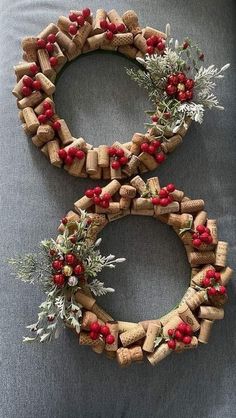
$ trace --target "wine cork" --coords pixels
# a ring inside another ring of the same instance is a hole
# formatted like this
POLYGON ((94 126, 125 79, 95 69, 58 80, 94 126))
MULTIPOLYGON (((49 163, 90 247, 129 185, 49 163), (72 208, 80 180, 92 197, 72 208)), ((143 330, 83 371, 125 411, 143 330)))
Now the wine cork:
POLYGON ((74 207, 76 211, 80 212, 80 210, 85 210, 92 206, 93 204, 93 200, 87 197, 88 196, 84 196, 78 200, 74 203, 74 207))
POLYGON ((192 282, 197 285, 201 287, 202 281, 204 278, 206 274, 206 271, 209 270, 215 270, 215 268, 210 264, 207 265, 198 272, 200 273, 198 273, 192 277, 192 282))
POLYGON ((210 335, 212 327, 214 322, 207 319, 203 319, 201 322, 200 332, 198 337, 198 341, 204 344, 207 344, 209 340, 210 335))
POLYGON ((184 246, 186 253, 187 258, 190 265, 192 267, 194 266, 191 262, 192 253, 194 252, 192 245, 191 246, 186 244, 184 244, 184 246))
POLYGON ((110 10, 107 14, 108 17, 110 22, 115 24, 116 26, 122 24, 124 24, 123 20, 116 10, 115 9, 111 9, 113 10, 110 10))
POLYGON ((139 210, 131 208, 131 215, 138 216, 149 216, 153 217, 154 215, 154 210, 152 209, 146 209, 140 210, 139 208, 139 210))
POLYGON ((57 167, 61 167, 62 163, 58 155, 58 152, 60 148, 58 140, 52 140, 54 141, 49 141, 47 146, 48 150, 49 157, 51 164, 57 167))
POLYGON ((140 162, 137 156, 134 155, 133 154, 127 164, 123 167, 122 168, 122 172, 123 172, 129 176, 129 177, 137 173, 138 165, 139 167, 140 162))
MULTIPOLYGON (((130 45, 126 45, 122 46, 119 46, 118 48, 118 52, 122 54, 131 59, 135 59, 138 51, 134 46, 130 45)), ((135 153, 135 152, 133 153, 137 155, 139 155, 135 153)))
POLYGON ((138 157, 139 161, 143 163, 150 171, 155 170, 158 166, 158 164, 153 156, 145 152, 142 152, 138 157))
POLYGON ((193 226, 194 226, 194 230, 196 230, 197 226, 200 225, 205 225, 205 224, 207 220, 207 212, 205 211, 201 211, 197 213, 194 219, 193 226))
POLYGON ((69 34, 69 28, 72 24, 72 23, 69 18, 68 18, 64 16, 59 16, 57 23, 58 28, 63 32, 68 32, 69 34))
POLYGON ((105 180, 109 180, 110 178, 110 166, 108 167, 104 167, 102 170, 102 178, 105 180))
POLYGON ((119 333, 124 333, 124 332, 132 329, 136 327, 137 325, 137 323, 127 322, 122 321, 118 321, 118 329, 119 333))
POLYGON ((118 169, 114 169, 112 166, 112 159, 110 162, 110 177, 112 180, 115 179, 122 179, 121 168, 119 167, 118 169))
POLYGON ((93 306, 95 305, 96 301, 93 297, 86 295, 83 291, 79 290, 75 293, 75 298, 76 302, 83 306, 86 310, 91 311, 92 311, 93 306))
POLYGON ((33 75, 31 71, 31 67, 36 65, 36 62, 35 61, 29 62, 20 63, 17 65, 13 66, 15 74, 18 80, 22 78, 25 75, 31 76, 33 75))
POLYGON ((122 15, 122 19, 124 23, 130 32, 134 35, 138 34, 136 33, 141 33, 141 29, 139 23, 137 14, 133 11, 135 10, 128 10, 122 15))
POLYGON ((32 139, 32 143, 37 147, 39 148, 43 146, 44 144, 44 142, 36 135, 35 135, 30 139, 32 139))
POLYGON ((158 177, 153 177, 148 179, 146 185, 147 185, 147 189, 149 190, 152 195, 157 195, 160 190, 161 189, 158 177))
POLYGON ((54 23, 50 23, 47 27, 42 30, 37 36, 37 38, 44 39, 45 39, 49 36, 48 35, 52 33, 52 34, 56 34, 58 32, 58 28, 54 23))
MULTIPOLYGON (((65 165, 64 168, 69 174, 75 177, 81 177, 82 171, 85 166, 85 156, 83 159, 79 160, 76 157, 74 160, 72 164, 68 166, 65 165)), ((88 175, 84 176, 87 177, 87 176, 88 175)))
POLYGON ((165 343, 163 344, 162 344, 152 353, 148 355, 147 356, 148 361, 150 362, 152 366, 154 366, 169 355, 173 351, 167 346, 169 345, 165 343))
POLYGON ((215 253, 212 251, 207 251, 203 252, 191 252, 190 256, 190 260, 191 266, 206 264, 214 264, 215 262, 215 253))
POLYGON ((63 53, 58 43, 56 41, 54 44, 54 49, 52 53, 52 56, 56 57, 58 62, 58 64, 55 68, 56 72, 59 72, 58 69, 63 67, 67 61, 67 59, 65 55, 63 53))
POLYGON ((95 344, 95 340, 92 340, 89 335, 88 333, 81 331, 79 335, 79 344, 82 345, 87 345, 91 346, 95 344))
POLYGON ((195 336, 193 336, 191 341, 190 344, 184 344, 183 342, 179 341, 176 342, 176 347, 175 352, 182 352, 184 350, 192 349, 197 348, 198 344, 198 338, 195 336))
POLYGON ((37 130, 37 135, 39 139, 45 143, 51 141, 54 137, 55 133, 52 127, 48 124, 42 124, 44 125, 40 125, 37 130))
POLYGON ((98 305, 95 303, 92 307, 91 311, 97 315, 97 317, 105 323, 109 321, 113 321, 113 318, 104 310, 98 305))
POLYGON ((23 109, 27 107, 31 107, 33 108, 39 104, 43 99, 43 97, 40 91, 35 91, 29 96, 25 97, 20 100, 19 100, 17 104, 19 109, 23 109))
POLYGON ((124 210, 129 209, 132 199, 125 197, 121 197, 120 199, 119 206, 121 210, 124 210))
POLYGON ((82 319, 81 326, 84 330, 88 330, 90 329, 90 325, 94 322, 97 322, 97 317, 93 312, 89 311, 85 311, 83 314, 82 319))
POLYGON ((120 211, 120 206, 119 202, 110 202, 108 208, 104 208, 100 206, 96 205, 95 206, 95 212, 99 214, 102 213, 116 214, 117 213, 120 211))
POLYGON ((181 306, 187 302, 187 300, 191 299, 191 297, 192 297, 196 294, 196 290, 194 288, 190 287, 189 287, 186 291, 179 304, 179 306, 181 306))
MULTIPOLYGON (((65 216, 68 222, 68 223, 73 222, 78 222, 80 220, 80 216, 74 212, 70 210, 66 215, 67 216, 65 216)), ((65 229, 65 225, 62 223, 61 222, 58 228, 58 231, 63 233, 65 229)), ((70 231, 70 227, 69 225, 69 229, 70 231)), ((73 227, 74 229, 74 224, 73 227)))
POLYGON ((207 293, 205 290, 203 290, 196 293, 190 297, 186 299, 186 303, 188 306, 192 311, 196 310, 199 306, 208 300, 207 293))
POLYGON ((180 190, 178 190, 176 189, 175 191, 170 193, 170 197, 171 195, 173 199, 175 201, 181 202, 183 200, 184 196, 184 192, 180 190))
POLYGON ((192 246, 192 234, 188 231, 187 231, 183 233, 181 233, 181 231, 177 228, 173 227, 174 231, 176 232, 178 236, 184 244, 185 245, 192 246))
POLYGON ((118 335, 119 329, 118 322, 116 321, 109 321, 105 324, 109 327, 111 335, 113 336, 115 340, 114 341, 112 344, 106 344, 105 349, 108 351, 117 351, 118 347, 118 335))
POLYGON ((161 327, 153 323, 150 323, 148 327, 145 340, 143 346, 143 350, 150 353, 154 351, 154 345, 156 337, 160 334, 161 328, 161 327))
POLYGON ((84 25, 80 27, 76 34, 73 38, 73 42, 77 45, 78 48, 82 49, 92 29, 92 25, 87 21, 85 21, 84 25))
POLYGON ((227 285, 231 278, 233 274, 233 269, 229 268, 231 267, 227 267, 220 271, 221 275, 221 284, 225 286, 227 285))
POLYGON ((131 151, 126 147, 124 145, 117 141, 115 141, 112 145, 112 147, 116 148, 121 149, 124 151, 124 156, 128 158, 130 158, 132 155, 131 151))
POLYGON ((144 198, 136 198, 138 199, 133 199, 133 209, 138 210, 140 210, 153 209, 153 205, 150 199, 144 198))
POLYGON ((122 347, 118 349, 116 353, 116 356, 118 364, 122 367, 125 367, 130 365, 132 361, 131 358, 130 350, 128 348, 124 348, 122 347))
POLYGON ((227 258, 228 247, 228 243, 223 241, 218 241, 215 252, 215 265, 219 267, 224 267, 226 266, 227 258))
POLYGON ((214 320, 220 320, 224 318, 224 312, 223 308, 218 308, 210 306, 200 306, 199 314, 198 317, 203 319, 214 320))
POLYGON ((54 100, 51 100, 48 96, 47 98, 43 100, 41 99, 40 105, 39 103, 34 109, 35 113, 38 115, 42 114, 44 111, 44 103, 49 103, 53 110, 55 111, 55 105, 53 101, 54 100))
POLYGON ((97 151, 93 150, 89 150, 87 154, 86 165, 86 170, 88 174, 92 174, 96 173, 98 164, 98 155, 97 151))
POLYGON ((215 245, 217 244, 218 240, 217 225, 217 221, 214 219, 208 219, 207 222, 206 226, 210 229, 210 231, 213 241, 212 239, 212 244, 215 245))
POLYGON ((103 30, 100 25, 100 22, 106 20, 106 11, 102 9, 98 9, 96 12, 96 14, 95 18, 93 22, 92 34, 95 35, 102 33, 103 33, 103 30))
POLYGON ((89 175, 90 178, 94 180, 100 180, 102 177, 102 167, 97 166, 97 169, 95 173, 89 175))
POLYGON ((111 222, 122 218, 126 216, 130 215, 130 210, 128 209, 123 209, 125 210, 120 210, 119 212, 112 214, 107 214, 108 221, 111 222))
POLYGON ((35 134, 40 124, 34 111, 31 107, 27 107, 23 109, 23 115, 27 128, 31 134, 35 134))
POLYGON ((150 38, 152 36, 156 36, 166 39, 166 37, 167 37, 165 33, 151 27, 147 27, 149 26, 145 27, 142 31, 142 33, 145 38, 146 39, 150 38))
POLYGON ((98 340, 95 340, 95 344, 91 346, 92 350, 96 353, 98 354, 102 354, 105 348, 105 344, 104 340, 100 339, 96 339, 98 340))
POLYGON ((169 318, 169 320, 165 323, 163 327, 163 331, 162 331, 164 336, 167 337, 168 337, 168 330, 171 329, 176 329, 181 322, 182 322, 182 318, 179 315, 178 309, 177 308, 177 313, 169 318))
POLYGON ((170 320, 172 318, 176 316, 178 316, 178 311, 177 309, 173 309, 173 310, 169 312, 160 318, 159 320, 164 327, 170 320))
POLYGON ((58 134, 63 144, 63 145, 67 145, 73 142, 73 138, 71 133, 64 119, 59 119, 59 120, 61 126, 59 130, 58 129, 58 134))
POLYGON ((104 350, 104 352, 106 356, 109 360, 113 360, 116 359, 117 355, 117 352, 113 351, 115 352, 109 351, 111 352, 104 350))
POLYGON ((23 80, 23 76, 17 83, 14 87, 12 91, 12 93, 16 98, 20 100, 21 99, 23 98, 22 91, 22 89, 24 85, 23 80))
POLYGON ((174 151, 182 142, 182 137, 179 135, 174 135, 174 136, 170 138, 170 139, 163 142, 162 141, 161 148, 165 153, 170 153, 174 151))
POLYGON ((139 346, 133 346, 133 347, 129 349, 129 350, 131 357, 132 362, 142 362, 143 358, 143 352, 141 347, 139 346))
POLYGON ((191 214, 187 214, 185 213, 180 215, 171 213, 168 215, 168 219, 167 221, 168 225, 170 225, 176 228, 183 229, 181 228, 186 228, 190 226, 193 220, 193 216, 191 214))
POLYGON ((143 36, 142 34, 137 34, 134 38, 134 44, 137 49, 143 53, 141 54, 146 54, 147 47, 146 40, 143 36))
POLYGON ((197 274, 201 271, 200 270, 199 268, 192 268, 191 271, 191 279, 197 274))
POLYGON ((199 323, 188 306, 187 304, 184 304, 178 308, 178 312, 181 319, 185 322, 191 326, 194 332, 200 329, 200 325, 199 323))
POLYGON ((108 43, 113 47, 116 47, 128 45, 132 45, 133 43, 133 34, 131 33, 119 33, 114 35, 112 40, 108 43))
POLYGON ((102 189, 102 194, 108 193, 112 196, 117 192, 118 192, 121 186, 121 185, 118 181, 118 180, 113 179, 115 180, 113 180, 104 187, 102 189))
POLYGON ((172 202, 166 206, 165 207, 163 206, 157 205, 159 206, 154 206, 154 210, 155 216, 163 215, 163 214, 179 212, 179 203, 174 201, 175 202, 172 202))
POLYGON ((105 167, 109 167, 109 161, 108 146, 104 145, 100 145, 98 148, 98 164, 99 166, 104 168, 105 167))
POLYGON ((37 61, 37 38, 35 37, 26 37, 22 39, 21 44, 23 51, 25 51, 26 55, 27 61, 31 62, 33 61, 37 61))
POLYGON ((143 328, 139 323, 135 328, 131 329, 120 334, 120 339, 123 346, 126 347, 145 337, 146 334, 143 328))
POLYGON ((177 133, 182 136, 182 138, 185 136, 190 126, 192 121, 190 117, 186 117, 183 123, 178 130, 177 133))
POLYGON ((49 55, 46 49, 38 49, 37 53, 38 57, 39 65, 40 63, 41 70, 44 75, 49 78, 54 74, 54 71, 52 67, 51 66, 49 59, 49 55))
POLYGON ((132 186, 128 185, 122 185, 119 191, 120 196, 121 196, 125 198, 133 199, 135 197, 136 193, 136 188, 132 186))
POLYGON ((49 157, 47 147, 47 142, 46 145, 45 143, 41 149, 41 151, 48 160, 49 157))
POLYGON ((22 130, 23 129, 25 134, 30 137, 31 135, 31 133, 28 128, 26 124, 27 123, 24 123, 20 126, 22 126, 22 130))
POLYGON ((94 35, 88 38, 84 46, 83 51, 84 53, 85 51, 85 46, 87 50, 86 52, 88 52, 96 50, 102 47, 106 42, 105 33, 101 33, 101 34, 94 35))
POLYGON ((43 91, 48 95, 52 95, 55 91, 55 85, 42 73, 37 73, 35 76, 36 79, 40 81, 42 88, 43 91))
POLYGON ((137 176, 133 178, 130 182, 131 186, 133 186, 137 191, 140 195, 141 195, 147 191, 147 188, 145 183, 141 177, 139 176, 137 176))
POLYGON ((158 326, 159 327, 161 327, 161 323, 159 319, 150 319, 152 320, 148 320, 140 321, 139 324, 143 327, 145 331, 147 331, 149 324, 154 324, 158 326))
POLYGON ((132 138, 130 152, 131 150, 132 154, 139 155, 140 153, 141 147, 140 149, 141 144, 147 141, 146 136, 140 133, 135 133, 132 138))
POLYGON ((71 53, 74 53, 76 50, 76 45, 71 39, 71 38, 61 31, 58 31, 56 35, 56 40, 58 44, 64 53, 64 51, 71 53))
POLYGON ((181 203, 180 207, 181 213, 187 212, 185 213, 191 213, 198 212, 204 209, 204 201, 200 199, 196 200, 190 200, 182 202, 181 203))

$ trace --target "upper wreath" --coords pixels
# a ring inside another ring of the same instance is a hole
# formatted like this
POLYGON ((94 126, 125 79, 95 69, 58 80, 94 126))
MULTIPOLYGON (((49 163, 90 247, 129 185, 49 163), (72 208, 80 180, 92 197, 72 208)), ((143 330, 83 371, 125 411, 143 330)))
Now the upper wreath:
POLYGON ((57 24, 51 23, 37 36, 23 38, 22 43, 24 62, 15 66, 15 73, 17 77, 17 83, 12 92, 16 96, 24 131, 32 137, 32 141, 45 154, 52 164, 58 167, 62 166, 72 175, 78 177, 89 177, 93 179, 120 179, 157 168, 165 160, 168 153, 173 151, 181 142, 192 120, 202 123, 205 108, 220 107, 216 97, 212 92, 215 86, 214 80, 223 77, 222 73, 230 64, 226 65, 219 70, 212 65, 207 68, 198 65, 204 58, 202 51, 187 38, 180 44, 170 37, 170 25, 166 26, 165 33, 150 27, 141 28, 136 13, 130 9, 121 17, 114 9, 107 13, 104 9, 98 9, 94 18, 88 8, 81 11, 71 11, 68 17, 60 16, 57 24), (131 77, 147 90, 155 109, 145 112, 152 118, 145 133, 135 133, 130 141, 123 144, 114 137, 112 147, 100 144, 96 149, 82 138, 74 139, 64 119, 60 118, 56 112, 53 96, 55 92, 55 80, 67 61, 71 61, 80 55, 98 49, 118 52, 132 59, 136 59, 143 68, 137 71, 131 70, 126 71, 131 77))

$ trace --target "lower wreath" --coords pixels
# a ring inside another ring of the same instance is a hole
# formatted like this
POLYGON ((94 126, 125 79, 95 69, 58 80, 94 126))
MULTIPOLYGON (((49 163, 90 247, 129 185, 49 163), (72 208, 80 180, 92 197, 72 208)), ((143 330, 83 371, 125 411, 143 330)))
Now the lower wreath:
MULTIPOLYGON (((88 345, 98 354, 105 353, 108 358, 116 358, 120 366, 126 366, 134 362, 141 362, 145 357, 154 366, 170 354, 197 347, 199 343, 207 344, 214 321, 224 318, 224 305, 228 298, 226 287, 234 271, 226 265, 228 246, 227 242, 218 240, 216 220, 208 218, 208 214, 204 209, 204 201, 200 199, 193 200, 186 196, 172 184, 161 188, 157 177, 149 178, 146 183, 137 175, 129 183, 122 185, 115 179, 103 188, 97 187, 87 190, 84 196, 74 203, 76 212, 71 211, 63 218, 59 228, 60 233, 56 240, 43 241, 42 244, 46 252, 50 269, 48 278, 44 278, 44 285, 47 297, 46 302, 42 303, 38 322, 28 327, 36 334, 33 338, 26 337, 25 341, 50 341, 52 334, 57 334, 57 326, 60 320, 75 332, 81 345, 88 345), (114 260, 114 256, 102 257, 97 249, 99 242, 98 235, 107 224, 130 214, 150 216, 172 227, 181 240, 185 247, 188 261, 191 267, 191 277, 190 284, 179 304, 170 312, 160 318, 133 323, 116 320, 97 304, 95 297, 114 290, 103 287, 103 283, 94 278, 102 268, 125 260, 121 259, 114 260), (93 281, 89 282, 92 276, 93 281)), ((32 282, 32 274, 27 270, 28 278, 22 274, 22 259, 20 271, 17 259, 9 260, 18 267, 18 277, 32 282)))

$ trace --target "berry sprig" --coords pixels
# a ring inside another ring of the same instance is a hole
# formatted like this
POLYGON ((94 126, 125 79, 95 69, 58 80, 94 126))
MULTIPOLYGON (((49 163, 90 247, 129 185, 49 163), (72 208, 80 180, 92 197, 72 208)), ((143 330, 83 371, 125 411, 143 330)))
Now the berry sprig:
POLYGON ((85 23, 90 16, 91 12, 89 8, 84 8, 80 14, 75 14, 77 13, 71 12, 69 15, 69 19, 72 23, 69 27, 69 32, 72 36, 76 35, 78 31, 85 23))
POLYGON ((110 329, 107 325, 101 325, 97 322, 92 322, 89 327, 90 331, 89 335, 92 340, 103 339, 104 339, 107 344, 112 345, 115 340, 114 336, 111 334, 110 329))
POLYGON ((160 150, 161 143, 159 140, 155 140, 151 142, 145 142, 141 144, 141 148, 140 146, 142 152, 145 152, 153 156, 159 165, 165 161, 166 157, 164 153, 160 150))
POLYGON ((194 80, 190 78, 187 78, 186 74, 183 72, 178 72, 180 73, 172 74, 168 77, 166 86, 165 90, 168 96, 174 97, 175 98, 181 102, 187 101, 192 99, 193 98, 193 94, 194 80))
POLYGON ((40 124, 45 124, 50 122, 50 124, 56 133, 61 127, 61 125, 59 121, 53 121, 52 119, 55 113, 52 105, 49 101, 45 100, 43 103, 43 114, 42 112, 39 116, 38 114, 38 120, 40 124))
POLYGON ((155 53, 163 54, 166 46, 165 39, 160 36, 153 35, 146 40, 146 46, 147 44, 146 53, 150 55, 151 55, 155 53))
POLYGON ((176 346, 176 342, 182 342, 186 345, 188 345, 191 343, 192 339, 193 332, 192 327, 184 322, 181 322, 176 329, 169 329, 168 331, 168 335, 170 338, 167 343, 169 348, 173 350, 175 350, 176 346))
MULTIPOLYGON (((79 279, 84 279, 84 273, 85 269, 84 266, 77 258, 73 253, 69 253, 64 256, 56 254, 53 258, 54 258, 51 265, 52 266, 53 274, 52 280, 57 287, 61 287, 67 284, 70 286, 77 286, 79 279)), ((75 241, 76 243, 76 238, 74 235, 75 241)))
POLYGON ((55 34, 51 33, 47 36, 47 39, 39 38, 37 41, 37 45, 38 49, 45 49, 48 53, 50 58, 49 59, 51 66, 54 67, 58 65, 58 60, 56 57, 52 56, 53 51, 54 53, 56 38, 55 34))
POLYGON ((109 208, 109 206, 112 196, 108 193, 106 193, 102 194, 102 188, 98 186, 93 189, 87 189, 85 193, 85 196, 91 199, 92 199, 94 204, 103 208, 109 208))
POLYGON ((64 148, 62 148, 58 151, 58 155, 59 157, 64 163, 65 164, 69 166, 74 162, 75 158, 79 159, 77 160, 82 160, 85 156, 85 152, 75 147, 72 146, 67 149, 66 151, 64 148))
POLYGON ((116 25, 115 23, 108 22, 107 20, 104 20, 100 21, 100 26, 105 32, 106 38, 110 41, 112 40, 115 34, 120 33, 124 33, 126 30, 126 28, 124 24, 122 23, 116 25))
POLYGON ((117 170, 122 167, 126 165, 128 163, 128 159, 124 154, 124 150, 120 148, 113 147, 109 147, 108 149, 108 153, 109 155, 112 159, 111 167, 115 170, 117 170))
POLYGON ((33 92, 33 91, 37 91, 41 90, 42 86, 40 81, 35 79, 36 78, 32 76, 32 77, 25 75, 22 79, 23 85, 21 91, 22 96, 26 97, 30 96, 33 92))
POLYGON ((174 201, 174 200, 170 193, 174 192, 175 190, 175 185, 171 183, 164 188, 160 189, 160 190, 157 195, 151 198, 151 201, 154 206, 158 206, 159 205, 165 207, 167 206, 174 201))
POLYGON ((213 240, 210 229, 201 224, 196 227, 196 231, 193 232, 192 239, 192 243, 194 247, 199 248, 203 242, 204 243, 209 245, 211 244, 213 240))
POLYGON ((221 285, 221 273, 216 271, 212 269, 210 269, 206 271, 205 276, 202 280, 201 283, 202 286, 207 289, 207 292, 209 296, 223 295, 227 295, 227 290, 225 286, 221 285))

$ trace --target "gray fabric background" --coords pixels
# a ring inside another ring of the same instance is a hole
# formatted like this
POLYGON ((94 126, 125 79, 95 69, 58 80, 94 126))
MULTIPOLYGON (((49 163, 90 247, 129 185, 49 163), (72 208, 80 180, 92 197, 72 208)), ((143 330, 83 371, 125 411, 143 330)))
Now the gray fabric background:
MULTIPOLYGON (((26 252, 44 238, 53 236, 59 219, 92 182, 71 178, 63 171, 52 167, 21 131, 14 99, 10 94, 14 81, 12 66, 20 60, 20 39, 29 34, 37 34, 45 25, 70 9, 90 5, 94 11, 97 7, 116 8, 121 12, 133 7, 138 12, 141 23, 164 29, 166 22, 171 22, 173 34, 181 40, 187 33, 204 47, 206 65, 214 63, 220 66, 230 61, 232 65, 226 79, 216 89, 227 111, 207 113, 203 126, 194 125, 183 144, 157 172, 163 185, 171 181, 193 198, 204 198, 209 215, 218 219, 221 238, 230 242, 229 265, 235 266, 235 178, 235 61, 235 4, 233 0, 123 1, 61 1, 0 0, 0 25, 1 31, 0 72, 1 198, 1 296, 0 313, 1 343, 0 347, 1 373, 0 391, 1 395, 0 418, 67 418, 108 417, 217 418, 232 418, 236 416, 235 376, 236 370, 235 359, 236 337, 235 314, 235 280, 229 286, 230 302, 226 308, 225 320, 215 324, 209 345, 181 355, 173 355, 154 369, 147 362, 122 370, 116 363, 97 356, 88 349, 79 347, 75 338, 69 331, 65 331, 59 341, 48 345, 23 345, 21 339, 27 324, 34 322, 43 295, 38 288, 21 284, 10 277, 10 268, 4 263, 7 256, 26 252)), ((133 321, 156 317, 171 308, 180 298, 187 286, 189 271, 183 248, 173 232, 166 226, 152 219, 125 218, 105 229, 102 247, 104 254, 112 253, 127 257, 127 263, 119 265, 115 273, 106 272, 102 277, 108 285, 116 288, 116 294, 102 298, 101 303, 117 318, 133 321)), ((133 65, 123 57, 93 54, 73 62, 58 82, 56 101, 59 114, 65 118, 75 136, 84 136, 91 144, 110 143, 114 140, 129 140, 133 132, 143 130, 144 111, 148 106, 145 93, 126 76, 124 67, 133 65)))

